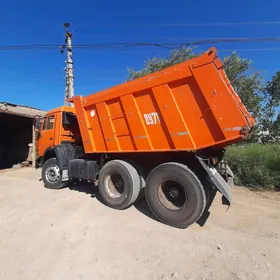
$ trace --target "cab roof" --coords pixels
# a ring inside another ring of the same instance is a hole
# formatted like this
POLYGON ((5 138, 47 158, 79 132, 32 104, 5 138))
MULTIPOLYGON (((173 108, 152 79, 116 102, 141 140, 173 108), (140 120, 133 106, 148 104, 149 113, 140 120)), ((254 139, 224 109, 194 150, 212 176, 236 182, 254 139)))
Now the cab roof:
POLYGON ((70 112, 75 113, 75 108, 70 106, 60 106, 62 107, 58 107, 47 112, 46 116, 61 112, 70 112))

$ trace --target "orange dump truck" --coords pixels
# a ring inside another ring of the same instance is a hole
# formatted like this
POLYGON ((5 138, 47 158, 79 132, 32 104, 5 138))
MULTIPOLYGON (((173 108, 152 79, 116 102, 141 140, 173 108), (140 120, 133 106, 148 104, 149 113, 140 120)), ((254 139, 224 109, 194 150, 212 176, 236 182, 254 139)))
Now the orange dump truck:
POLYGON ((224 72, 222 63, 216 54, 216 49, 212 48, 200 56, 146 76, 85 97, 77 96, 69 100, 74 106, 66 106, 55 109, 47 113, 39 128, 37 166, 42 166, 42 179, 47 188, 58 189, 65 186, 72 180, 83 180, 90 181, 98 185, 100 196, 105 204, 116 209, 125 209, 144 196, 153 214, 161 221, 172 226, 184 228, 195 222, 204 224, 209 214, 209 208, 217 192, 221 192, 224 204, 231 204, 231 183, 234 175, 223 159, 224 147, 248 138, 255 122, 232 87, 224 72))

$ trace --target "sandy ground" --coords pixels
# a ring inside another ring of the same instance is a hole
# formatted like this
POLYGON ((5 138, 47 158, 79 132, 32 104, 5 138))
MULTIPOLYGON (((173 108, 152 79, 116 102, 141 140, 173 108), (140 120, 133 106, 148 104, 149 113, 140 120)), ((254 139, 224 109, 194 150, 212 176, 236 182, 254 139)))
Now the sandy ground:
POLYGON ((39 180, 39 173, 31 169, 21 169, 0 173, 0 279, 6 280, 57 279, 92 279, 96 280, 139 279, 206 279, 210 280, 241 279, 280 279, 280 194, 251 192, 243 188, 235 188, 233 193, 234 205, 226 212, 225 206, 221 205, 219 195, 213 205, 211 215, 206 225, 201 228, 196 224, 185 230, 174 229, 152 219, 145 202, 124 211, 113 210, 105 206, 96 199, 92 187, 75 187, 75 189, 51 190, 45 189, 39 180))

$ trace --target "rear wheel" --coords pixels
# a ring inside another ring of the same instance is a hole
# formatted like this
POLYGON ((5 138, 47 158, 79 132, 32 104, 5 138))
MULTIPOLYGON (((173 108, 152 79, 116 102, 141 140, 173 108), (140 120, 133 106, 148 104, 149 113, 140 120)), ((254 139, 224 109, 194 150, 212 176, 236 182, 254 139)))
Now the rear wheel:
POLYGON ((146 182, 145 178, 147 177, 144 169, 141 165, 133 162, 131 162, 131 166, 132 164, 135 168, 137 170, 140 181, 140 185, 141 185, 140 191, 136 201, 138 202, 139 201, 143 200, 145 197, 145 190, 146 182))
POLYGON ((44 164, 42 168, 42 179, 46 188, 53 189, 59 189, 65 187, 67 184, 67 182, 62 182, 62 178, 60 170, 58 166, 57 159, 55 158, 49 158, 44 164))
POLYGON ((120 160, 112 160, 105 164, 102 168, 99 175, 98 183, 98 187, 100 195, 104 203, 108 206, 112 208, 121 210, 127 208, 133 204, 136 200, 139 194, 141 188, 141 184, 140 177, 136 169, 130 164, 124 161, 120 160))
POLYGON ((146 184, 146 199, 150 209, 159 220, 171 226, 181 228, 185 228, 197 221, 204 211, 206 204, 206 197, 204 189, 201 183, 195 174, 186 166, 182 164, 170 162, 171 163, 165 163, 160 165, 153 170, 148 177, 146 184))

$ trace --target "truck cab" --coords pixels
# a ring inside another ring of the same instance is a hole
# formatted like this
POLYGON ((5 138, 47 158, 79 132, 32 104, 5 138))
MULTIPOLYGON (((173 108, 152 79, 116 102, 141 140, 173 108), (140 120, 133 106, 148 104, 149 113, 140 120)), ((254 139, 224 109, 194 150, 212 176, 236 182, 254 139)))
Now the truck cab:
POLYGON ((37 154, 37 165, 41 166, 40 163, 45 156, 47 152, 51 150, 55 146, 59 146, 63 142, 76 143, 80 143, 80 137, 78 128, 77 119, 74 108, 69 106, 63 106, 52 110, 47 113, 44 117, 40 119, 36 119, 35 123, 35 127, 37 134, 37 140, 36 144, 37 154))
POLYGON ((230 205, 232 200, 231 184, 235 175, 222 159, 227 145, 243 141, 249 137, 255 122, 241 101, 226 76, 222 63, 217 56, 216 49, 212 48, 200 56, 129 82, 86 96, 76 96, 65 101, 73 103, 73 107, 61 107, 48 112, 38 130, 38 165, 42 167, 42 180, 46 188, 59 189, 77 180, 90 182, 97 186, 102 202, 112 208, 121 210, 126 209, 145 196, 149 207, 157 219, 171 226, 185 228, 196 222, 204 224, 209 215, 209 209, 217 192, 221 192, 224 204, 230 205))

